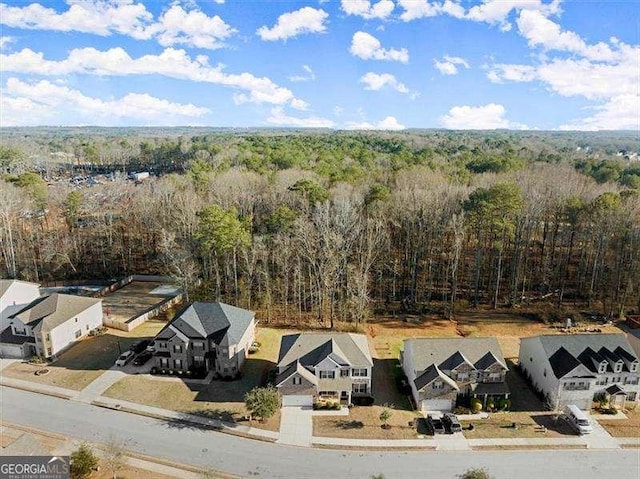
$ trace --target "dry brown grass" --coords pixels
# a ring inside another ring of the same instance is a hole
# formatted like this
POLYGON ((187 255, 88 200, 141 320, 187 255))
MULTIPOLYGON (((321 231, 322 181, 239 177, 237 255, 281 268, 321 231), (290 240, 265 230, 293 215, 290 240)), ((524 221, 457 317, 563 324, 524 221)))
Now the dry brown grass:
POLYGON ((392 427, 383 430, 379 417, 384 407, 378 406, 369 407, 352 407, 348 416, 313 416, 313 435, 321 437, 332 437, 362 439, 416 439, 417 435, 415 427, 409 427, 408 423, 417 417, 416 412, 401 410, 391 410, 393 414, 387 423, 392 427))
POLYGON ((613 437, 629 437, 640 438, 640 411, 637 407, 635 411, 626 411, 627 418, 626 420, 618 419, 614 419, 608 420, 604 419, 598 420, 598 423, 604 427, 613 437))
POLYGON ((469 439, 488 438, 527 438, 560 437, 574 436, 575 434, 569 426, 564 421, 555 421, 555 415, 547 412, 541 413, 513 412, 491 414, 489 418, 470 421, 461 421, 465 437, 469 439), (541 432, 536 429, 536 426, 546 426, 546 432, 541 432), (473 430, 466 429, 470 423, 474 426, 473 430), (516 422, 517 428, 509 427, 516 422))

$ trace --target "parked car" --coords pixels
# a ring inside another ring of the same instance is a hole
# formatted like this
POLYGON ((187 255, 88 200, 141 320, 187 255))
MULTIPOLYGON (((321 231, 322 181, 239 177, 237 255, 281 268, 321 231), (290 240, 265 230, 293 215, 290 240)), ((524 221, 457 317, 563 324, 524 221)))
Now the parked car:
POLYGON ((146 351, 151 352, 155 352, 155 341, 151 341, 147 347, 146 346, 146 351))
POLYGON ((428 415, 426 420, 428 428, 431 434, 443 434, 446 432, 442 420, 438 418, 435 418, 430 415, 428 415))
POLYGON ((133 364, 136 366, 141 366, 148 362, 151 358, 153 355, 153 353, 145 350, 136 356, 134 360, 133 359, 133 364))
POLYGON ((130 350, 126 351, 120 355, 118 359, 116 360, 115 365, 120 367, 124 366, 130 362, 133 358, 134 356, 134 352, 130 350))
POLYGON ((589 419, 586 414, 575 405, 567 405, 564 411, 564 418, 579 435, 589 434, 593 432, 593 428, 591 423, 589 419))
POLYGON ((152 341, 148 340, 139 340, 134 343, 130 346, 130 350, 137 354, 145 350, 150 343, 152 341))
POLYGON ((444 425, 446 430, 450 433, 461 432, 462 430, 460 423, 456 415, 452 413, 445 413, 443 416, 442 421, 444 425))

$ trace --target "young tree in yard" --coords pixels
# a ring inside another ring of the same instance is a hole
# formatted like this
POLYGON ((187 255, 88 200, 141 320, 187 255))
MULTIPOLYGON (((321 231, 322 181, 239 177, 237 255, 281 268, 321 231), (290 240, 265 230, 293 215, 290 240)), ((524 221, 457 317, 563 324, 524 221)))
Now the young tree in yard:
POLYGON ((88 477, 91 473, 98 465, 98 459, 91 448, 91 447, 84 443, 79 446, 79 448, 70 454, 71 465, 70 469, 71 477, 75 479, 80 479, 88 477))
POLYGON ((258 387, 254 388, 245 395, 245 403, 247 408, 251 414, 257 416, 262 421, 271 417, 275 414, 279 407, 279 397, 278 392, 272 385, 267 387, 258 387))
POLYGON ((113 475, 113 479, 117 479, 117 473, 124 467, 126 458, 125 457, 125 451, 122 444, 114 438, 112 438, 105 444, 103 462, 113 475))
POLYGON ((384 408, 380 414, 379 418, 382 423, 382 427, 386 429, 388 426, 388 422, 390 418, 391 418, 393 414, 391 410, 384 408))
POLYGON ((457 476, 461 479, 492 479, 492 476, 483 468, 473 468, 467 470, 463 473, 457 476))

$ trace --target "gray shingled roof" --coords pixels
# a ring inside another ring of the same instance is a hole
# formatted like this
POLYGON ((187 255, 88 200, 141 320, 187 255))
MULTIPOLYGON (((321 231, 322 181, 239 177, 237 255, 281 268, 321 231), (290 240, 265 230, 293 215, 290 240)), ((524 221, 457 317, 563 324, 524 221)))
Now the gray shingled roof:
POLYGON ((561 347, 548 359, 556 378, 561 378, 581 365, 582 363, 579 361, 563 347, 561 347))
POLYGON ((39 286, 39 284, 35 283, 31 283, 23 281, 18 280, 0 279, 0 297, 1 299, 4 295, 13 284, 16 283, 30 284, 32 285, 39 286))
POLYGON ((438 378, 450 385, 455 391, 459 390, 459 388, 454 380, 450 378, 439 369, 436 365, 432 364, 419 376, 413 381, 418 391, 438 378))
POLYGON ((295 361, 284 371, 277 375, 275 382, 276 386, 280 386, 281 384, 292 376, 297 372, 301 376, 313 384, 317 386, 318 379, 314 374, 301 365, 300 361, 295 361))
MULTIPOLYGON (((503 367, 507 368, 501 349, 498 342, 494 337, 486 338, 414 338, 404 340, 404 354, 411 354, 414 367, 417 371, 423 371, 433 364, 443 365, 439 367, 444 370, 444 366, 456 362, 451 358, 460 354, 473 364, 475 364, 486 356, 488 352, 491 352, 495 358, 503 367)), ((485 357, 483 364, 487 361, 485 357)))
POLYGON ((100 299, 55 293, 50 295, 38 298, 10 317, 16 318, 36 331, 46 332, 51 330, 76 316, 92 306, 102 303, 100 299))
POLYGON ((313 367, 328 356, 336 355, 345 360, 353 367, 365 367, 374 365, 370 354, 366 337, 360 334, 346 333, 299 333, 282 336, 281 341, 278 368, 287 367, 299 359, 304 367, 313 367))
POLYGON ((172 337, 178 332, 191 339, 202 339, 209 338, 220 344, 225 341, 229 344, 237 344, 255 317, 254 312, 218 302, 194 302, 183 309, 155 338, 160 339, 168 339, 172 337))

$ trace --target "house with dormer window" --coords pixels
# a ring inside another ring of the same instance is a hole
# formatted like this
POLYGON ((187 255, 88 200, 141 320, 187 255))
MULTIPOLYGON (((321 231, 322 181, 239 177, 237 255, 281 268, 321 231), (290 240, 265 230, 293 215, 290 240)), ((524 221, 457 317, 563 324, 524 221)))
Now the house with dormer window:
POLYGON ((510 392, 505 380, 508 369, 499 345, 495 338, 416 338, 405 340, 403 349, 400 354, 400 361, 411 388, 413 397, 418 410, 425 411, 452 411, 458 399, 462 397, 481 399, 484 407, 489 399, 509 399, 510 392))
POLYGON ((639 390, 639 362, 638 357, 624 334, 576 334, 572 335, 546 335, 521 339, 519 362, 521 368, 530 379, 533 386, 544 393, 550 405, 558 410, 569 404, 576 404, 579 408, 587 410, 592 407, 594 395, 605 394, 612 406, 620 408, 637 403, 639 390))
POLYGON ((276 385, 281 395, 283 406, 312 406, 315 400, 324 399, 349 404, 355 396, 372 396, 371 383, 373 361, 370 354, 366 337, 360 334, 344 333, 301 333, 282 336, 277 370, 276 385))

